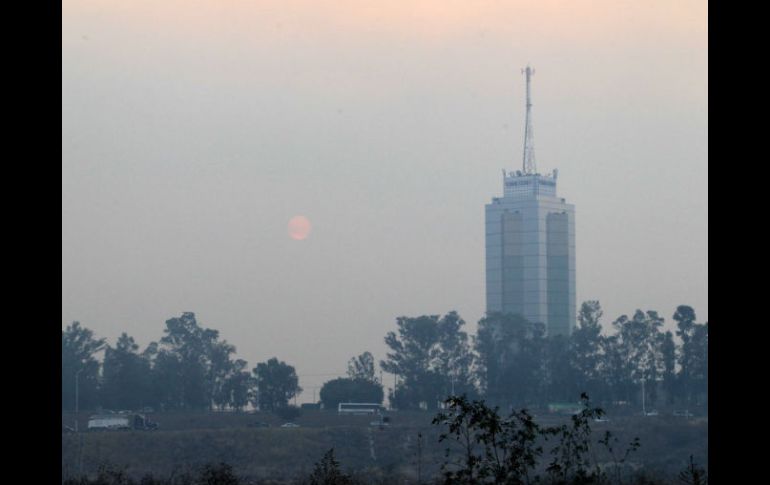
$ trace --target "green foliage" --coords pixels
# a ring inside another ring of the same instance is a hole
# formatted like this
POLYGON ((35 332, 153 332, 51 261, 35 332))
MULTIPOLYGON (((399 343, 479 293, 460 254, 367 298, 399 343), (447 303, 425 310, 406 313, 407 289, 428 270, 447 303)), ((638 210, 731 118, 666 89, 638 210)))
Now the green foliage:
POLYGON ((194 313, 187 312, 178 318, 173 318, 166 321, 165 335, 160 340, 162 347, 159 353, 157 370, 162 384, 166 392, 161 402, 167 409, 181 408, 206 409, 211 407, 213 396, 217 385, 216 378, 222 372, 221 367, 225 365, 226 357, 235 350, 225 342, 218 342, 218 331, 202 327, 197 323, 194 313))
POLYGON ((334 450, 333 448, 326 452, 320 462, 316 463, 313 471, 308 480, 310 485, 353 485, 354 481, 350 476, 341 471, 339 462, 334 457, 334 450))
POLYGON ((617 331, 617 338, 612 341, 615 345, 614 351, 622 363, 616 370, 616 383, 619 398, 626 400, 635 400, 632 396, 636 393, 642 380, 653 385, 647 385, 647 398, 653 406, 657 398, 656 385, 658 378, 663 372, 663 360, 660 349, 661 339, 659 330, 663 323, 663 319, 658 316, 657 312, 651 311, 643 312, 638 309, 630 320, 625 314, 612 323, 617 331))
POLYGON ((214 398, 215 402, 221 407, 229 406, 240 412, 253 398, 256 381, 251 372, 246 370, 247 364, 246 360, 239 359, 233 362, 223 380, 222 386, 219 392, 214 398))
POLYGON ((332 410, 337 409, 339 402, 380 403, 382 403, 384 396, 382 386, 378 383, 363 379, 338 378, 329 381, 324 384, 320 391, 320 398, 323 403, 325 409, 332 410))
POLYGON ((446 459, 442 469, 444 473, 444 484, 468 484, 495 483, 518 484, 529 483, 533 471, 543 451, 537 440, 543 432, 526 410, 514 411, 505 419, 498 414, 498 408, 490 408, 482 401, 470 401, 464 396, 452 396, 445 401, 448 412, 438 412, 432 423, 443 426, 448 430, 439 436, 440 443, 449 440, 459 446, 461 450, 456 458, 452 460, 452 448, 446 448, 446 459))
POLYGON ((680 473, 678 477, 680 482, 687 485, 704 485, 708 483, 708 480, 706 472, 703 468, 697 465, 694 460, 692 455, 690 455, 688 465, 686 469, 680 473))
POLYGON ((200 468, 197 477, 187 473, 175 477, 173 476, 166 479, 154 477, 148 474, 141 478, 138 482, 129 476, 122 468, 106 465, 100 466, 95 477, 82 476, 77 478, 71 477, 62 480, 62 485, 239 485, 243 482, 234 474, 232 466, 226 463, 207 464, 200 468))
POLYGON ((286 421, 290 421, 295 419, 301 415, 301 411, 298 407, 290 405, 286 405, 275 409, 274 413, 282 419, 286 421))
MULTIPOLYGON (((446 459, 443 466, 445 484, 501 484, 520 485, 545 481, 537 472, 543 452, 542 442, 556 439, 556 443, 550 450, 551 459, 546 468, 548 483, 557 484, 597 484, 608 483, 608 478, 595 461, 590 422, 604 414, 603 409, 590 406, 588 397, 585 393, 581 395, 584 410, 571 417, 570 423, 559 426, 542 427, 535 422, 533 416, 525 409, 511 412, 506 418, 498 414, 498 408, 490 408, 482 401, 471 401, 464 397, 453 396, 446 400, 447 412, 438 412, 432 424, 441 425, 447 430, 439 435, 439 442, 447 441, 459 446, 459 452, 453 455, 451 447, 446 449, 446 459)), ((619 465, 625 461, 630 453, 639 447, 638 437, 616 463, 617 474, 615 483, 621 483, 619 465)), ((606 445, 612 453, 612 434, 607 432, 604 439, 597 443, 606 445)))
POLYGON ((662 380, 663 388, 667 396, 667 404, 672 405, 677 391, 676 372, 676 345, 674 341, 672 332, 668 331, 661 336, 660 349, 663 365, 663 369, 662 380))
POLYGON ((196 485, 239 485, 241 482, 234 473, 231 465, 224 463, 220 463, 216 465, 209 464, 204 466, 200 473, 200 475, 196 481, 196 485))
POLYGON ((540 392, 536 402, 567 402, 580 392, 580 383, 588 380, 581 378, 579 370, 574 364, 575 360, 574 354, 569 337, 561 335, 557 335, 546 339, 542 357, 542 363, 540 392))
MULTIPOLYGON (((544 325, 529 322, 519 315, 490 314, 481 320, 471 348, 462 318, 455 311, 442 316, 398 317, 396 332, 389 332, 384 339, 389 349, 380 369, 396 375, 396 384, 390 395, 390 404, 399 409, 435 408, 450 394, 483 397, 488 403, 510 409, 514 407, 533 407, 566 401, 581 390, 588 390, 604 407, 623 401, 633 404, 633 411, 639 410, 643 394, 649 410, 655 407, 663 390, 668 409, 695 409, 700 413, 708 403, 708 323, 698 324, 693 308, 680 304, 673 316, 678 328, 675 333, 662 331, 664 321, 657 312, 636 310, 630 318, 624 314, 613 322, 608 335, 603 334, 600 321, 603 312, 598 301, 586 301, 580 307, 577 326, 571 336, 546 336, 544 325)), ((234 358, 235 347, 219 337, 219 331, 199 325, 193 312, 166 321, 163 337, 140 352, 135 340, 124 332, 112 347, 75 322, 62 331, 62 409, 74 410, 76 375, 80 408, 137 409, 148 406, 161 410, 243 409, 251 402, 267 412, 284 407, 301 391, 295 369, 274 357, 250 370, 246 361, 234 358), (104 349, 103 365, 97 358, 104 349)), ((321 397, 328 409, 343 401, 382 402, 382 388, 375 374, 375 359, 368 351, 348 360, 348 379, 336 379, 325 384, 321 397)))
POLYGON ((259 364, 253 369, 256 379, 258 394, 258 402, 256 403, 261 410, 271 412, 287 406, 290 399, 299 394, 302 390, 298 383, 298 378, 293 366, 287 364, 274 357, 265 362, 259 364))
POLYGON ((447 448, 446 455, 447 459, 442 467, 445 484, 506 483, 516 484, 525 483, 543 451, 536 441, 540 429, 526 410, 511 413, 506 419, 501 418, 496 408, 491 409, 482 401, 469 401, 463 396, 459 397, 453 396, 446 400, 448 412, 439 412, 433 420, 433 424, 445 425, 448 431, 439 435, 439 442, 451 439, 460 446, 461 451, 457 459, 451 461, 451 448, 447 448))
POLYGON ((631 453, 637 451, 641 444, 639 438, 636 436, 621 455, 617 447, 620 440, 609 431, 605 431, 604 436, 597 442, 603 445, 613 461, 613 472, 615 483, 622 484, 622 467, 626 462, 631 453))
POLYGON ((575 388, 585 391, 590 395, 598 396, 606 394, 606 385, 602 375, 602 360, 604 356, 602 352, 603 338, 601 334, 602 330, 600 320, 603 314, 599 301, 587 301, 582 303, 578 316, 578 323, 570 338, 570 365, 574 370, 575 388))
POLYGON ((676 333, 682 341, 678 361, 680 366, 679 381, 680 396, 687 404, 696 404, 707 395, 708 369, 708 324, 699 324, 695 322, 696 318, 695 312, 691 307, 683 305, 678 307, 673 317, 677 324, 678 329, 676 333))
POLYGON ((378 380, 375 375, 374 358, 370 352, 367 351, 358 356, 351 358, 348 363, 348 369, 347 374, 350 379, 355 380, 363 380, 378 384, 378 380))
POLYGON ((510 314, 491 313, 480 321, 474 347, 478 355, 477 372, 487 400, 492 403, 516 406, 523 406, 541 400, 545 375, 543 366, 546 342, 544 324, 529 322, 520 315, 510 314))
POLYGON ((587 394, 583 393, 580 398, 584 409, 579 413, 571 416, 569 425, 563 425, 544 429, 544 435, 555 436, 559 440, 557 444, 551 451, 553 457, 548 466, 547 470, 553 482, 558 483, 596 483, 602 478, 602 474, 597 465, 592 465, 590 461, 591 457, 591 433, 590 420, 600 418, 604 413, 603 409, 590 407, 587 394))
POLYGON ((390 331, 385 338, 385 342, 390 349, 386 359, 379 364, 384 371, 398 375, 401 380, 394 391, 395 395, 390 398, 399 408, 416 409, 424 402, 429 409, 436 409, 439 402, 452 393, 452 388, 457 393, 475 393, 471 369, 473 358, 468 341, 467 333, 461 330, 465 323, 456 312, 451 312, 443 317, 436 315, 415 317, 401 317, 397 318, 398 334, 390 331))
POLYGON ((255 381, 248 370, 246 360, 232 360, 236 348, 220 338, 218 331, 201 327, 197 322, 194 314, 189 312, 166 321, 165 335, 157 342, 153 342, 140 354, 134 339, 123 333, 114 347, 107 346, 102 371, 103 375, 100 396, 102 406, 113 409, 139 409, 145 406, 166 410, 185 409, 211 409, 213 404, 222 409, 228 407, 239 410, 246 406, 252 397, 255 381))
POLYGON ((98 391, 99 363, 95 357, 96 354, 105 348, 105 339, 95 339, 91 330, 81 326, 79 322, 74 322, 62 332, 62 348, 61 352, 62 364, 62 409, 74 410, 76 401, 75 390, 77 381, 78 404, 80 409, 92 409, 98 404, 98 391))
POLYGON ((148 378, 151 370, 151 363, 145 355, 138 353, 138 346, 133 339, 124 332, 118 339, 114 348, 107 346, 102 367, 102 384, 100 393, 102 406, 113 409, 140 409, 144 406, 152 404, 151 383, 148 378))

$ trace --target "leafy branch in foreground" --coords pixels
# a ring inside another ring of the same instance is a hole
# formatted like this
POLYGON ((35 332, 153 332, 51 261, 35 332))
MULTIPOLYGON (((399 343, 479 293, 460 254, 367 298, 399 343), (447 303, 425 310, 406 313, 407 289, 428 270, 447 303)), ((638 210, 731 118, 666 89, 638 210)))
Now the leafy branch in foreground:
MULTIPOLYGON (((584 409, 571 417, 570 423, 558 426, 542 427, 535 422, 533 416, 525 409, 514 411, 504 418, 499 415, 497 407, 491 408, 479 400, 470 401, 464 396, 451 396, 445 402, 446 410, 438 413, 432 424, 445 426, 447 430, 439 435, 439 442, 448 441, 460 449, 459 456, 452 461, 452 446, 446 448, 446 459, 442 467, 445 484, 493 484, 520 485, 545 482, 544 478, 536 474, 543 451, 542 443, 554 438, 558 441, 550 450, 552 459, 545 469, 550 483, 559 484, 600 484, 608 482, 606 474, 602 471, 595 457, 592 445, 590 421, 604 416, 604 410, 591 406, 585 393, 580 396, 584 409)), ((606 432, 604 438, 597 442, 606 446, 616 463, 616 474, 614 483, 620 483, 620 466, 640 445, 637 437, 622 457, 616 457, 611 442, 614 437, 610 432, 606 432)))
POLYGON ((313 471, 309 478, 309 485, 353 485, 354 482, 352 478, 341 471, 340 464, 334 457, 334 450, 333 448, 326 452, 320 462, 316 463, 313 471))
POLYGON ((605 414, 601 408, 591 408, 589 402, 588 397, 584 392, 581 396, 583 408, 580 412, 571 416, 571 423, 544 429, 544 436, 552 435, 559 437, 559 442, 551 451, 553 458, 547 469, 554 483, 566 483, 571 477, 573 482, 582 483, 592 483, 601 482, 602 474, 595 459, 593 468, 589 460, 589 454, 592 454, 590 420, 599 418, 605 414))
POLYGON ((706 471, 695 463, 692 455, 690 455, 687 469, 681 472, 678 477, 681 482, 687 485, 704 485, 708 483, 706 471))

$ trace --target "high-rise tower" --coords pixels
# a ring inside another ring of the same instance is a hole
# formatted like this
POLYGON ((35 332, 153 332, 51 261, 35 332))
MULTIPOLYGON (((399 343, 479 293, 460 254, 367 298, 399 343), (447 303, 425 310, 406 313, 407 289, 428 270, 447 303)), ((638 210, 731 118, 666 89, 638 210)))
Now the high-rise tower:
POLYGON ((534 71, 528 66, 522 71, 526 77, 526 116, 522 170, 503 174, 503 197, 493 199, 485 208, 486 262, 486 308, 488 313, 496 312, 520 314, 530 321, 544 323, 549 335, 569 334, 574 327, 576 318, 575 283, 575 244, 574 205, 568 204, 556 194, 557 170, 543 176, 537 172, 534 154, 534 140, 532 128, 530 83, 534 71))

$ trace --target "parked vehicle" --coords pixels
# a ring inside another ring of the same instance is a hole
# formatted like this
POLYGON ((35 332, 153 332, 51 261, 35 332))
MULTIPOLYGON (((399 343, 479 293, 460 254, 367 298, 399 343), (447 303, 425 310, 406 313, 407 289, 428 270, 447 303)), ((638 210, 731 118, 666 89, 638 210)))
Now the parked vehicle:
POLYGON ((265 428, 271 426, 267 423, 259 421, 255 421, 255 422, 248 423, 247 427, 265 428))
POLYGON ((281 428, 296 428, 300 427, 300 426, 294 423, 288 422, 281 425, 281 428))
POLYGON ((577 403, 550 403, 547 408, 549 413, 555 414, 574 415, 580 414, 584 408, 583 404, 577 403))
POLYGON ((149 430, 158 428, 158 424, 146 419, 144 415, 135 413, 128 413, 124 412, 117 414, 103 414, 93 415, 89 417, 87 429, 92 430, 149 430))

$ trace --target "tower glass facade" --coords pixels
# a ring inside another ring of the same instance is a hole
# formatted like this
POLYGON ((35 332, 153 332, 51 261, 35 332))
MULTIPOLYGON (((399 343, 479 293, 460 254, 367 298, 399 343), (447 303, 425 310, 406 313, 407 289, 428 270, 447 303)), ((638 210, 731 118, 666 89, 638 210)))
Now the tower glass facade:
POLYGON ((575 273, 574 206, 557 197, 556 192, 557 173, 547 175, 514 173, 504 174, 504 197, 494 199, 485 208, 486 258, 486 311, 519 314, 530 321, 544 323, 549 335, 570 334, 576 321, 575 273))

